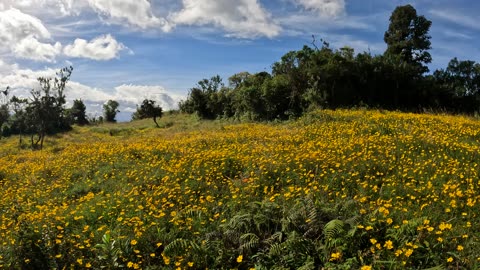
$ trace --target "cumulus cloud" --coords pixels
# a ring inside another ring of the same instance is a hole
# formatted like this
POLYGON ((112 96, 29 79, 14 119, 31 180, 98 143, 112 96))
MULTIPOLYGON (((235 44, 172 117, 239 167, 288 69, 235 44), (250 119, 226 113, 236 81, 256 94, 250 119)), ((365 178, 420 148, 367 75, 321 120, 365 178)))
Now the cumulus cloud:
POLYGON ((144 99, 149 99, 154 100, 165 110, 169 110, 178 108, 178 103, 182 97, 167 92, 167 91, 164 87, 156 85, 142 85, 122 84, 122 85, 115 87, 115 98, 118 99, 136 104, 140 104, 144 99))
POLYGON ((36 39, 32 37, 28 37, 23 39, 17 44, 15 46, 13 50, 16 55, 22 58, 25 58, 33 60, 40 61, 53 62, 55 58, 61 51, 62 46, 58 41, 53 45, 46 43, 41 43, 36 39))
POLYGON ((46 27, 43 24, 40 19, 37 18, 28 14, 26 14, 15 8, 11 8, 7 10, 0 11, 0 41, 2 45, 6 45, 10 42, 17 42, 27 37, 42 38, 46 39, 50 38, 50 34, 46 27))
POLYGON ((305 9, 317 12, 320 16, 325 17, 336 17, 343 14, 345 10, 345 0, 295 0, 296 3, 304 7, 305 9))
POLYGON ((17 57, 30 59, 38 61, 42 61, 53 62, 55 58, 61 51, 61 44, 57 42, 54 44, 40 42, 39 40, 49 40, 51 37, 50 33, 40 20, 33 16, 26 14, 15 8, 11 8, 0 12, 0 46, 3 51, 8 50, 14 53, 17 57))
POLYGON ((82 99, 87 107, 87 113, 92 116, 101 116, 103 112, 103 104, 109 100, 116 100, 120 104, 119 108, 120 112, 117 116, 118 121, 129 121, 131 118, 131 113, 136 112, 136 106, 142 102, 146 98, 154 100, 165 110, 178 109, 178 102, 185 97, 169 93, 164 87, 157 85, 139 85, 123 84, 116 87, 111 91, 107 91, 104 89, 99 89, 90 87, 77 82, 69 82, 66 92, 67 98, 70 102, 75 99, 82 99))
POLYGON ((170 27, 167 21, 163 18, 156 17, 152 12, 150 3, 146 0, 88 0, 89 5, 98 13, 102 15, 105 15, 110 19, 117 23, 126 22, 131 25, 142 28, 142 29, 154 27, 161 27, 165 31, 169 31, 170 27))
POLYGON ((66 0, 2 0, 2 3, 0 3, 0 10, 12 8, 17 8, 27 13, 32 14, 40 15, 41 14, 54 14, 57 16, 61 15, 64 16, 75 14, 77 14, 76 10, 81 6, 83 6, 82 1, 66 0))
POLYGON ((277 36, 281 32, 281 27, 273 21, 270 14, 259 4, 257 0, 225 0, 221 1, 201 0, 183 0, 183 8, 178 12, 173 13, 168 17, 173 23, 181 25, 213 25, 226 31, 231 36, 242 38, 249 38, 262 36, 271 37, 277 36))
POLYGON ((72 57, 82 57, 91 59, 96 60, 110 60, 114 58, 118 57, 119 52, 127 48, 123 44, 119 42, 109 34, 107 35, 100 36, 90 41, 85 40, 77 38, 74 42, 75 43, 65 46, 64 51, 65 55, 72 57))
MULTIPOLYGON (((70 106, 75 99, 82 99, 87 107, 87 113, 92 116, 102 116, 102 104, 111 99, 119 102, 121 112, 118 116, 120 121, 127 121, 131 118, 130 114, 136 110, 136 105, 141 103, 146 98, 154 100, 165 110, 177 109, 179 101, 184 97, 170 92, 160 85, 141 85, 123 84, 111 89, 104 89, 89 86, 76 81, 70 81, 67 85, 65 92, 67 100, 67 107, 70 106)), ((30 90, 40 87, 37 80, 38 77, 53 77, 57 69, 47 68, 39 70, 25 69, 21 69, 15 64, 9 64, 0 59, 0 86, 10 86, 12 96, 26 97, 30 97, 30 90)))

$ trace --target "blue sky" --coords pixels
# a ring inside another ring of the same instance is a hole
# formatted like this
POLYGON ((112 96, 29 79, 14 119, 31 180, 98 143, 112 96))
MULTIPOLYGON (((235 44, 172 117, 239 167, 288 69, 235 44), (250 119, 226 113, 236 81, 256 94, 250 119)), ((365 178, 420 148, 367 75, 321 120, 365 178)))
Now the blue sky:
POLYGON ((430 32, 433 61, 429 69, 444 68, 452 57, 480 62, 480 25, 477 21, 480 2, 472 0, 447 1, 443 0, 392 1, 373 0, 150 0, 0 0, 0 87, 10 85, 15 95, 27 96, 30 88, 38 87, 35 79, 40 76, 51 76, 60 68, 71 64, 75 68, 66 94, 69 100, 80 98, 87 103, 89 115, 101 115, 101 105, 108 99, 116 99, 121 103, 119 120, 129 120, 131 113, 144 98, 154 99, 166 109, 175 108, 178 101, 186 97, 188 91, 198 80, 220 74, 226 83, 229 76, 240 71, 254 72, 270 71, 271 65, 288 51, 301 49, 303 45, 310 43, 312 34, 329 42, 334 49, 347 45, 353 47, 358 52, 369 50, 374 54, 382 54, 385 48, 383 37, 391 13, 397 5, 412 4, 420 15, 424 15, 433 22, 430 32))

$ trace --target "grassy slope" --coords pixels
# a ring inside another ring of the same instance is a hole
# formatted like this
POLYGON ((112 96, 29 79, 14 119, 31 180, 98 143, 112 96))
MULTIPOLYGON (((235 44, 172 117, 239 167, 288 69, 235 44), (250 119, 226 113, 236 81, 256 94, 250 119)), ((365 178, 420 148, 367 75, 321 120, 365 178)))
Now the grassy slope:
POLYGON ((189 115, 167 115, 160 120, 161 129, 155 128, 152 120, 87 127, 75 127, 73 131, 48 138, 44 151, 18 150, 18 138, 2 139, 0 157, 0 240, 0 266, 12 267, 42 266, 46 268, 115 266, 119 264, 132 268, 252 268, 336 268, 421 269, 436 266, 478 268, 478 192, 480 125, 476 120, 463 117, 405 114, 386 111, 315 111, 296 121, 277 124, 236 123, 225 121, 201 121, 189 115))

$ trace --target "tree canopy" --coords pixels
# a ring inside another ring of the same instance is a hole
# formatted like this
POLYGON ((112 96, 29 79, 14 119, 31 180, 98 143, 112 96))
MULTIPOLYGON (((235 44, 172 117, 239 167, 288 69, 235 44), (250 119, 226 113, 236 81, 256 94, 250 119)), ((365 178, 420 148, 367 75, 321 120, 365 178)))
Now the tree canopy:
POLYGON ((180 103, 180 109, 185 112, 196 113, 202 118, 211 119, 229 117, 253 120, 270 120, 296 117, 313 108, 332 108, 361 106, 412 111, 427 109, 467 113, 480 112, 480 65, 474 61, 453 59, 446 69, 440 69, 428 75, 428 65, 432 60, 430 52, 431 44, 429 32, 432 22, 418 13, 412 5, 399 6, 392 12, 389 25, 383 38, 388 47, 383 54, 373 55, 369 52, 356 53, 353 48, 346 46, 337 49, 331 48, 328 42, 321 40, 322 44, 318 47, 313 39, 312 47, 306 46, 299 50, 287 52, 280 60, 272 64, 271 73, 261 72, 254 74, 244 71, 235 74, 230 77, 228 86, 223 85, 219 76, 201 80, 196 87, 190 89, 187 99, 180 103))
POLYGON ((138 119, 153 118, 153 120, 156 125, 156 127, 160 127, 159 126, 156 119, 162 117, 163 113, 162 108, 154 103, 157 103, 153 100, 148 99, 144 99, 141 105, 137 107, 137 111, 132 115, 132 119, 134 120, 138 119))
POLYGON ((422 73, 428 71, 426 65, 432 61, 432 57, 428 51, 431 47, 430 37, 428 33, 432 23, 423 16, 417 15, 416 9, 410 5, 403 6, 398 6, 393 12, 390 18, 390 23, 387 31, 385 32, 384 39, 387 45, 387 49, 384 55, 397 57, 408 64, 418 67, 422 73))
POLYGON ((119 104, 117 101, 113 100, 108 100, 103 106, 103 111, 105 119, 105 121, 110 122, 116 122, 116 116, 118 112, 121 112, 118 110, 119 104))

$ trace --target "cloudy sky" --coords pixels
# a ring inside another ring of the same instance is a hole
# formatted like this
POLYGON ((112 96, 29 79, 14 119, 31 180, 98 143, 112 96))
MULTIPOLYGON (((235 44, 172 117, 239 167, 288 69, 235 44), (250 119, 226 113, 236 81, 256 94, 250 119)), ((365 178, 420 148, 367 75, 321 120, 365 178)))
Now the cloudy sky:
POLYGON ((334 49, 347 45, 359 52, 370 50, 374 54, 381 54, 385 49, 383 35, 388 26, 388 18, 397 5, 412 4, 420 14, 433 21, 431 30, 433 62, 430 69, 444 68, 452 57, 480 61, 480 24, 478 20, 480 1, 468 0, 421 0, 413 1, 391 0, 98 0, 0 0, 0 89, 9 86, 13 89, 13 95, 26 96, 31 88, 37 87, 36 78, 40 76, 52 76, 60 68, 71 65, 75 68, 66 95, 69 100, 80 98, 87 103, 90 116, 101 115, 101 106, 107 99, 115 99, 121 103, 119 120, 129 120, 131 113, 144 98, 154 99, 166 110, 176 107, 178 103, 199 80, 218 74, 227 81, 228 76, 241 71, 257 72, 270 71, 272 63, 288 51, 301 49, 302 45, 311 43, 311 34, 328 41, 334 49))

